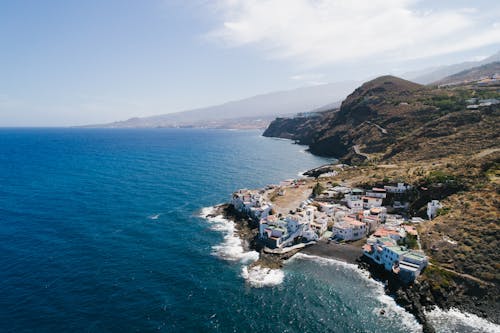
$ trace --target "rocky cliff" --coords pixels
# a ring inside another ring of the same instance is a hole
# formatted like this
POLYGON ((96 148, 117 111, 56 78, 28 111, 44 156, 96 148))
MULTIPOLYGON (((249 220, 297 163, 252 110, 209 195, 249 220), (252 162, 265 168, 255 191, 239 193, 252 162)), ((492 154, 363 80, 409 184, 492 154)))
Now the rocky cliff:
POLYGON ((271 137, 279 137, 292 139, 301 144, 309 145, 309 150, 314 154, 336 157, 345 162, 358 164, 368 159, 376 160, 425 159, 435 155, 446 156, 456 153, 472 152, 476 149, 497 146, 498 136, 495 125, 499 114, 498 106, 485 107, 480 109, 467 109, 466 100, 472 97, 485 98, 500 95, 494 87, 458 87, 441 89, 424 86, 392 76, 383 76, 368 82, 358 88, 343 101, 340 109, 323 112, 312 118, 279 118, 272 122, 263 135, 271 137))

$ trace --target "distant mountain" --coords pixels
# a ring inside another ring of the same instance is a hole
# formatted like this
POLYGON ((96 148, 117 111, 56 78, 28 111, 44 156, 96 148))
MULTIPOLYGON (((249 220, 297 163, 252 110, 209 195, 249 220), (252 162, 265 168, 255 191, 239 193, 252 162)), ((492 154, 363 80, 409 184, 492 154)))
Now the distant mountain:
POLYGON ((449 76, 439 80, 433 83, 442 85, 443 84, 462 83, 474 81, 477 81, 485 77, 489 77, 500 74, 500 61, 495 62, 471 68, 449 76))
POLYGON ((400 75, 404 78, 420 84, 429 84, 435 82, 453 74, 475 67, 494 62, 500 61, 500 51, 493 55, 480 61, 470 61, 457 64, 448 65, 429 68, 423 70, 410 72, 400 75))
POLYGON ((302 112, 306 112, 332 104, 345 98, 360 82, 347 81, 301 88, 265 94, 213 106, 186 111, 141 118, 133 118, 123 121, 119 121, 108 124, 94 125, 90 127, 104 127, 127 128, 139 127, 143 128, 150 127, 213 127, 218 128, 222 127, 235 128, 245 127, 250 122, 255 122, 256 127, 265 127, 274 117, 282 115, 291 115, 302 112))

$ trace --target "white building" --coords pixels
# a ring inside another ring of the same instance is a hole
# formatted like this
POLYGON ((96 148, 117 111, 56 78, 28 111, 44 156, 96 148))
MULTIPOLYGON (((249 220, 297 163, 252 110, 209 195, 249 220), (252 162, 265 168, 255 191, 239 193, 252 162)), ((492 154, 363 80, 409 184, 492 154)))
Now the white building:
POLYGON ((386 192, 385 188, 372 188, 372 190, 366 192, 366 196, 380 198, 384 199, 385 197, 386 199, 386 192))
POLYGON ((363 209, 369 209, 373 207, 380 207, 382 206, 383 198, 378 197, 364 196, 362 198, 363 209))
POLYGON ((349 217, 345 217, 341 222, 337 222, 333 224, 332 230, 333 236, 340 239, 348 241, 353 240, 357 240, 362 238, 366 236, 366 232, 367 232, 365 223, 361 222, 349 217))
POLYGON ((362 201, 360 196, 358 195, 348 194, 346 195, 345 196, 346 204, 352 211, 353 212, 359 212, 363 210, 363 201, 362 201))
POLYGON ((309 241, 318 239, 319 238, 315 231, 311 228, 311 224, 314 223, 314 217, 315 207, 311 206, 307 206, 305 210, 288 215, 284 218, 277 218, 274 214, 260 220, 259 225, 259 237, 269 248, 280 248, 293 245, 294 241, 299 237, 302 237, 309 241))
POLYGON ((442 206, 438 200, 433 200, 427 204, 427 215, 430 221, 431 220, 437 215, 437 210, 442 208, 442 206))
POLYGON ((397 183, 397 185, 395 186, 384 186, 384 189, 389 193, 403 193, 411 189, 412 187, 413 186, 403 183, 397 183))
POLYGON ((428 264, 428 258, 422 252, 409 250, 407 248, 397 245, 395 241, 386 237, 381 238, 370 238, 363 248, 363 254, 371 259, 378 264, 383 265, 384 269, 398 274, 399 278, 405 282, 410 282, 415 280, 419 276, 421 272, 428 264))

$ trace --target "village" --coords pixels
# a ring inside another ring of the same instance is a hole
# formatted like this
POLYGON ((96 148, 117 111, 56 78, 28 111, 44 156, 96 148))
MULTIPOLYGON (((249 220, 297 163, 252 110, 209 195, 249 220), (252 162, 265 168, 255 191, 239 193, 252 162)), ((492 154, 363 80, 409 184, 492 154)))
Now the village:
MULTIPOLYGON (((428 264, 428 258, 421 249, 415 225, 426 221, 419 217, 408 217, 406 213, 409 203, 405 201, 406 193, 412 190, 412 186, 404 183, 389 184, 384 186, 366 189, 351 187, 346 184, 327 182, 323 185, 311 179, 291 179, 282 182, 278 185, 269 185, 259 190, 241 189, 232 194, 231 203, 236 210, 253 220, 258 226, 258 241, 263 247, 263 251, 270 254, 282 254, 321 242, 328 244, 350 244, 362 249, 363 256, 388 271, 393 271, 405 284, 414 281, 428 264)), ((427 204, 427 217, 431 220, 442 206, 436 199, 427 204)))

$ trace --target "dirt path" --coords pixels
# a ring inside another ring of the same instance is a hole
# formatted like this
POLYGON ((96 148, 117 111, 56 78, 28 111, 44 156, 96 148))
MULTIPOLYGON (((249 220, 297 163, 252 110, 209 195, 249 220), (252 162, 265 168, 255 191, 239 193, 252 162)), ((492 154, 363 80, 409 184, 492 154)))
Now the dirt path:
POLYGON ((500 151, 500 148, 489 148, 491 149, 486 149, 474 155, 475 158, 481 158, 495 152, 500 151))
POLYGON ((476 277, 464 273, 460 273, 451 269, 446 268, 441 266, 430 263, 429 264, 429 265, 437 267, 440 269, 444 270, 453 274, 455 274, 466 279, 468 279, 484 285, 487 285, 494 286, 494 284, 480 279, 476 277))
POLYGON ((359 145, 354 145, 353 148, 356 154, 366 157, 367 160, 370 160, 370 156, 367 154, 361 152, 360 149, 359 145))

